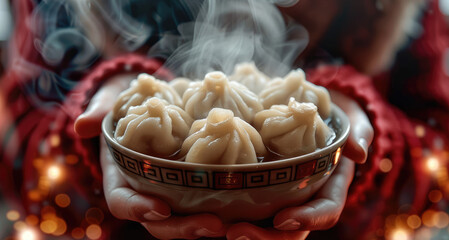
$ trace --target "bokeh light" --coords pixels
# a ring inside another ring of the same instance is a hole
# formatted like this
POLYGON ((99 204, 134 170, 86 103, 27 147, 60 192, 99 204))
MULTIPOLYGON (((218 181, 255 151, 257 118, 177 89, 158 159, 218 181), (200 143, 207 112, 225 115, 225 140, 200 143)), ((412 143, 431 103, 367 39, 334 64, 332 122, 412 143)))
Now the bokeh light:
POLYGON ((39 218, 35 215, 28 215, 25 220, 25 222, 29 225, 34 226, 38 225, 39 221, 39 218))
POLYGON ((407 225, 412 229, 416 229, 420 227, 421 225, 421 218, 419 216, 415 215, 412 215, 407 218, 407 225))
POLYGON ((385 158, 381 160, 379 164, 379 168, 382 172, 386 173, 390 171, 391 171, 391 170, 393 166, 392 161, 390 159, 386 158, 385 158))
POLYGON ((417 127, 416 125, 415 132, 416 136, 420 137, 421 138, 425 136, 425 130, 424 126, 418 125, 417 127))
POLYGON ((6 217, 8 220, 13 221, 17 221, 20 217, 20 215, 18 211, 14 210, 11 210, 7 212, 6 217))
POLYGON ((58 194, 55 198, 55 203, 60 207, 64 208, 69 206, 71 202, 70 197, 66 194, 58 194))
POLYGON ((396 229, 392 232, 391 239, 394 240, 410 240, 411 238, 410 233, 403 229, 396 229))
POLYGON ((49 234, 51 234, 56 231, 57 227, 57 223, 52 219, 48 219, 50 220, 45 220, 40 223, 40 228, 42 232, 49 234))
POLYGON ((436 214, 436 211, 432 210, 426 210, 422 215, 422 221, 425 226, 430 227, 434 227, 436 223, 437 217, 435 214, 436 214))
POLYGON ((56 165, 53 165, 48 168, 47 173, 48 177, 53 180, 56 180, 60 178, 62 174, 61 169, 60 167, 56 165))
POLYGON ((447 227, 449 224, 449 216, 446 212, 440 211, 435 214, 435 218, 437 218, 433 221, 435 221, 435 227, 442 229, 443 228, 447 227))
POLYGON ((31 228, 24 228, 18 232, 18 240, 35 240, 39 239, 37 231, 31 228))
POLYGON ((15 222, 13 226, 16 231, 21 231, 27 228, 27 226, 25 222, 21 221, 16 221, 18 222, 15 222))
POLYGON ((426 161, 426 166, 429 171, 433 172, 438 170, 440 166, 440 164, 437 158, 432 156, 433 157, 429 157, 426 161))
POLYGON ((57 226, 55 230, 54 232, 53 230, 53 235, 58 236, 60 236, 64 234, 65 232, 66 234, 67 229, 67 225, 65 221, 61 218, 56 218, 55 221, 57 226))
POLYGON ((95 224, 90 224, 86 229, 86 233, 85 231, 86 236, 90 239, 99 239, 101 237, 102 231, 99 225, 95 224))
POLYGON ((71 236, 75 239, 80 239, 84 238, 85 234, 83 229, 79 227, 75 228, 74 228, 71 233, 71 236))

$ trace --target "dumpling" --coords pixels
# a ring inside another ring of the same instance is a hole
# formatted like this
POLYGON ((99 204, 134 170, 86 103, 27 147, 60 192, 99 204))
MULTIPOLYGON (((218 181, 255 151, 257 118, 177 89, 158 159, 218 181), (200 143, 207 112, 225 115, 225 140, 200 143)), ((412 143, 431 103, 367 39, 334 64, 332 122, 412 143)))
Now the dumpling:
POLYGON ((133 80, 130 84, 130 87, 119 95, 118 99, 115 104, 113 111, 114 119, 116 121, 125 116, 127 112, 130 107, 139 105, 149 98, 153 97, 157 97, 165 100, 170 103, 175 105, 182 106, 182 99, 178 94, 167 82, 159 80, 152 76, 147 74, 140 74, 137 79, 133 80))
POLYGON ((178 94, 178 95, 182 97, 185 91, 189 88, 190 84, 197 82, 198 81, 193 81, 187 78, 179 77, 180 78, 176 78, 169 82, 169 84, 178 94))
POLYGON ((284 79, 274 79, 268 83, 266 87, 259 95, 263 106, 266 110, 273 105, 284 104, 288 104, 290 98, 293 97, 299 102, 308 102, 313 103, 318 107, 318 111, 322 119, 327 119, 330 115, 330 104, 331 102, 329 93, 325 87, 315 85, 307 81, 306 81, 304 72, 300 69, 291 71, 284 79))
POLYGON ((233 74, 228 77, 232 81, 236 81, 244 85, 254 93, 259 94, 264 88, 267 83, 270 79, 270 78, 257 69, 253 61, 249 63, 241 63, 236 65, 233 74))
POLYGON ((235 82, 230 82, 224 73, 216 71, 208 73, 203 81, 192 84, 190 86, 184 93, 183 98, 184 109, 188 113, 195 119, 201 119, 206 117, 212 108, 222 108, 232 110, 237 118, 239 117, 248 122, 251 123, 255 114, 263 109, 262 105, 259 100, 258 96, 249 90, 242 84, 235 82))
POLYGON ((213 164, 235 164, 254 163, 259 162, 257 158, 265 155, 266 149, 260 135, 251 125, 239 118, 234 116, 233 111, 219 108, 213 108, 208 115, 207 119, 197 120, 193 123, 188 137, 184 142, 181 149, 181 154, 186 156, 185 161, 194 163, 213 164))
POLYGON ((119 143, 124 146, 141 153, 159 157, 169 157, 177 153, 180 149, 184 140, 188 135, 193 119, 181 108, 156 97, 153 97, 144 102, 142 105, 130 107, 125 117, 121 118, 118 122, 114 136, 119 143))
POLYGON ((285 157, 297 156, 313 152, 318 148, 322 148, 328 145, 335 137, 334 131, 326 125, 317 113, 317 107, 312 103, 300 103, 291 98, 288 105, 273 105, 270 109, 261 111, 255 115, 254 126, 259 132, 265 145, 273 152, 285 157))

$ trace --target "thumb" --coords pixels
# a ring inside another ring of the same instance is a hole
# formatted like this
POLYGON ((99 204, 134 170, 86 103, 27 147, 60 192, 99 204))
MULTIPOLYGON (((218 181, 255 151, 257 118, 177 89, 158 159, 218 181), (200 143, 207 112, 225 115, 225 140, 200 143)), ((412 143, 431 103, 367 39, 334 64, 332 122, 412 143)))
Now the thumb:
POLYGON ((85 112, 80 115, 76 120, 74 125, 75 131, 79 136, 85 138, 89 138, 97 136, 101 133, 101 123, 105 115, 113 108, 116 99, 120 92, 127 88, 129 86, 129 82, 136 76, 133 74, 124 74, 122 75, 118 75, 112 78, 103 85, 98 92, 94 95, 89 104, 85 112))

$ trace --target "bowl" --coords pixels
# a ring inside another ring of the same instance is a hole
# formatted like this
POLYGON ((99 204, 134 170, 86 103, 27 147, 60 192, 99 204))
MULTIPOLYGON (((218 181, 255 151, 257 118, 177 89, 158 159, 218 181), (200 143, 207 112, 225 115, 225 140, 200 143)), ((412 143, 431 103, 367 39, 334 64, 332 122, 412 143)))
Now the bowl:
POLYGON ((113 137, 114 132, 112 113, 107 114, 102 123, 102 130, 108 146, 118 168, 131 187, 140 193, 155 196, 167 202, 171 206, 173 213, 180 214, 213 213, 226 222, 262 220, 272 216, 281 209, 302 204, 312 197, 326 181, 332 173, 338 163, 345 143, 348 137, 350 128, 348 118, 342 110, 333 104, 328 124, 334 129, 336 136, 333 142, 329 146, 301 156, 273 161, 247 164, 221 165, 202 164, 164 159, 142 154, 120 145, 113 137))

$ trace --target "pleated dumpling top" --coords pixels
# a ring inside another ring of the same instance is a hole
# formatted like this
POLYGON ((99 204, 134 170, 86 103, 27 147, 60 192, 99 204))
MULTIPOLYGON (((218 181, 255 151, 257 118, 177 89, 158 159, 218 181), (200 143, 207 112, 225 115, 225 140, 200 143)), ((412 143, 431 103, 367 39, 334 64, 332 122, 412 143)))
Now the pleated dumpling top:
POLYGON ((170 157, 177 153, 180 149, 184 140, 188 135, 193 120, 184 110, 177 106, 170 104, 167 101, 154 97, 144 102, 142 105, 130 107, 125 117, 121 118, 118 122, 114 136, 118 142, 122 145, 138 152, 153 156, 162 157, 170 157))
POLYGON ((125 116, 127 112, 130 107, 139 105, 148 99, 152 97, 157 97, 166 101, 171 104, 182 106, 182 100, 178 93, 165 81, 159 80, 152 76, 144 73, 143 74, 139 74, 138 78, 130 82, 130 87, 121 93, 118 98, 113 109, 114 119, 116 121, 125 116))
POLYGON ((229 81, 226 75, 221 72, 217 71, 215 72, 211 72, 206 75, 203 81, 194 83, 190 85, 183 95, 183 102, 185 111, 191 115, 195 119, 202 119, 207 117, 211 109, 218 108, 228 109, 232 111, 236 117, 239 117, 251 124, 255 114, 263 109, 258 97, 258 96, 243 85, 237 82, 229 81))
POLYGON ((316 105, 309 103, 300 103, 291 98, 288 105, 273 105, 270 109, 261 111, 255 115, 254 126, 259 132, 266 147, 276 154, 286 157, 298 156, 313 152, 318 148, 322 148, 328 145, 335 137, 334 131, 326 125, 318 114, 316 105))
POLYGON ((185 161, 188 162, 210 164, 233 164, 258 163, 258 157, 263 157, 267 152, 260 135, 251 125, 239 118, 234 116, 233 112, 227 109, 215 108, 211 110, 206 119, 197 120, 193 123, 188 137, 182 145, 181 155, 185 155, 185 161))
POLYGON ((322 119, 326 119, 330 116, 331 106, 331 101, 329 93, 327 89, 321 86, 318 86, 310 82, 306 81, 304 70, 298 69, 290 72, 286 77, 274 79, 269 82, 263 91, 259 94, 263 107, 267 109, 274 105, 282 104, 287 105, 289 100, 292 96, 297 102, 307 102, 315 104, 322 119))

